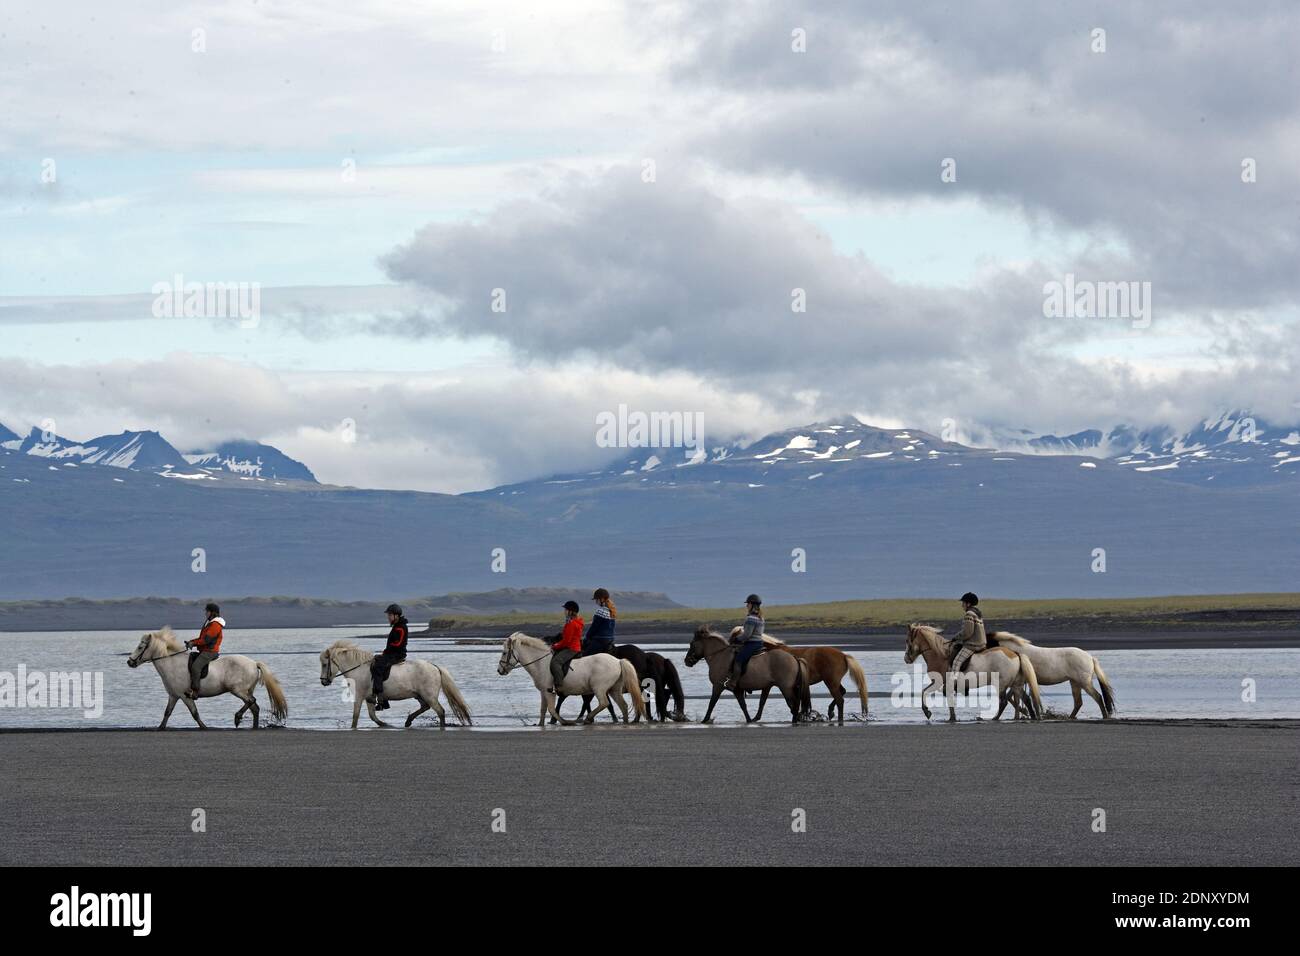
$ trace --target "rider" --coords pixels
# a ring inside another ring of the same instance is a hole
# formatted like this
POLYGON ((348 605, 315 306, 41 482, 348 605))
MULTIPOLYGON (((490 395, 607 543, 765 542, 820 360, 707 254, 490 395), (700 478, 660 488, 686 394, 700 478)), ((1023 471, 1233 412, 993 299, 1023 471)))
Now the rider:
POLYGON ((607 589, 601 587, 594 591, 592 600, 596 601, 598 606, 593 614, 593 618, 582 641, 582 654, 587 655, 610 652, 613 648, 617 612, 607 589))
POLYGON ((565 667, 583 651, 582 641, 583 621, 579 615, 580 607, 576 601, 568 599, 563 606, 565 611, 565 623, 562 631, 547 640, 552 646, 552 656, 550 667, 553 685, 551 691, 556 694, 563 681, 565 667))
POLYGON ((764 618, 761 609, 762 599, 756 594, 750 594, 746 600, 747 615, 741 633, 731 639, 731 643, 739 645, 732 662, 731 674, 724 686, 730 690, 737 690, 750 658, 763 647, 764 618))
POLYGON ((210 663, 218 658, 224 632, 225 620, 219 616, 220 612, 219 606, 213 602, 208 602, 205 607, 206 620, 195 640, 185 642, 185 647, 194 649, 195 653, 191 654, 188 662, 190 678, 190 687, 185 696, 191 699, 197 699, 200 688, 201 675, 210 663))
POLYGON ((978 605, 979 599, 973 592, 967 592, 961 598, 963 613, 962 630, 954 639, 954 647, 958 648, 950 666, 950 672, 959 672, 973 655, 987 648, 987 639, 984 621, 978 605))
POLYGON ((396 604, 390 604, 385 611, 391 628, 384 651, 373 659, 371 665, 372 684, 376 710, 388 709, 389 705, 383 694, 383 684, 387 679, 392 667, 406 659, 409 626, 401 607, 396 604))

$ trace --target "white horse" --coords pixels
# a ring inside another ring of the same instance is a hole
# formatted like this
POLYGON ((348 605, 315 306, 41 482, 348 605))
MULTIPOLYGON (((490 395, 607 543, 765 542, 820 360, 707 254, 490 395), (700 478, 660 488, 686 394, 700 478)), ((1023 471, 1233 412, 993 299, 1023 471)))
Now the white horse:
MULTIPOLYGON (((462 725, 473 725, 467 704, 448 670, 427 660, 409 658, 393 666, 383 686, 383 696, 389 700, 416 698, 421 706, 406 717, 405 726, 409 728, 416 717, 432 707, 438 714, 440 729, 446 729, 445 710, 439 700, 440 693, 445 694, 452 711, 462 725)), ((320 653, 321 672, 320 679, 323 686, 329 686, 337 675, 351 682, 353 694, 352 730, 357 728, 361 704, 365 700, 371 721, 382 727, 391 726, 377 717, 370 665, 376 655, 347 640, 339 640, 320 653)))
MULTIPOLYGON (((585 723, 591 724, 600 712, 610 707, 609 696, 613 695, 620 708, 625 724, 628 719, 628 709, 623 693, 631 695, 637 719, 648 718, 646 707, 636 670, 630 661, 604 653, 575 658, 558 691, 566 696, 595 695, 598 704, 585 719, 585 723)), ((561 717, 556 709, 550 670, 552 650, 544 641, 516 631, 505 640, 498 668, 499 675, 504 676, 517 667, 523 667, 530 675, 541 696, 541 706, 538 726, 544 725, 547 714, 561 723, 572 726, 575 722, 561 717)))
MULTIPOLYGON (((251 709, 254 729, 259 727, 259 707, 253 694, 259 682, 265 686, 272 706, 272 716, 279 721, 285 719, 289 711, 281 686, 266 664, 245 656, 232 654, 220 656, 210 663, 207 675, 201 680, 198 698, 216 697, 230 692, 245 704, 234 716, 234 725, 238 727, 245 712, 251 709)), ((195 702, 185 696, 190 687, 187 651, 182 641, 174 635, 168 626, 161 631, 145 634, 127 663, 131 669, 152 661, 169 696, 159 730, 165 728, 178 699, 183 700, 200 729, 208 729, 199 716, 195 702)))
MULTIPOLYGON (((1020 719, 1022 708, 1035 720, 1043 713, 1035 666, 1028 657, 1009 648, 993 647, 972 655, 964 675, 983 676, 989 679, 1001 697, 1001 705, 994 719, 999 719, 1008 699, 1014 704, 1016 720, 1020 719), (1026 695, 1026 685, 1033 708, 1022 706, 1022 700, 1026 695)), ((928 625, 909 624, 904 661, 910 665, 919 655, 925 659, 930 680, 920 695, 922 709, 927 720, 932 715, 924 699, 936 682, 935 675, 943 676, 947 684, 945 691, 950 713, 949 721, 955 721, 955 680, 947 680, 949 652, 952 642, 944 639, 938 630, 928 625)))
POLYGON ((1082 693, 1086 693, 1097 703, 1105 720, 1115 713, 1115 694, 1097 658, 1077 647, 1043 647, 1010 632, 996 632, 989 636, 1032 661, 1039 685, 1054 685, 1068 681, 1071 685, 1074 701, 1074 708, 1069 717, 1074 720, 1082 706, 1082 693), (1094 676, 1100 686, 1100 695, 1093 687, 1094 676))

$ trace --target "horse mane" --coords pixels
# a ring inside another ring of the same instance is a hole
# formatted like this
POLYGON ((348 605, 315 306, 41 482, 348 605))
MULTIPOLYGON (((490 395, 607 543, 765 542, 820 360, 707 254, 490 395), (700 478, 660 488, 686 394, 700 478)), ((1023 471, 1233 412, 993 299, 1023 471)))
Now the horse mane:
POLYGON ((930 645, 935 650, 941 651, 946 642, 938 629, 932 626, 923 624, 914 624, 910 627, 915 629, 930 645))
POLYGON ((185 649, 182 641, 175 635, 170 626, 164 626, 161 630, 150 635, 154 639, 162 643, 169 652, 179 652, 185 649))
POLYGON ((360 652, 364 650, 350 640, 346 639, 338 639, 326 649, 328 654, 348 652, 360 652))
POLYGON ((517 631, 510 635, 509 639, 514 640, 526 647, 537 649, 545 648, 549 648, 549 645, 541 639, 532 637, 522 632, 517 631))
POLYGON ((765 633, 762 639, 764 644, 771 647, 783 647, 787 646, 787 642, 765 633))
POLYGON ((709 627, 705 625, 701 625, 695 630, 694 635, 696 639, 708 637, 723 641, 728 640, 723 635, 714 631, 709 627))

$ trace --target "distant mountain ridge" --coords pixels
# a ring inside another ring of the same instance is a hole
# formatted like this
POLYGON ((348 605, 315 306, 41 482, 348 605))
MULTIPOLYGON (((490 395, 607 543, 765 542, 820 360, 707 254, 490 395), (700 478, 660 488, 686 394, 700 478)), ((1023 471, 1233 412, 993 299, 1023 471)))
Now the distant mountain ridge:
POLYGON ((53 464, 71 466, 91 465, 150 472, 172 478, 195 480, 218 480, 227 475, 250 480, 289 480, 316 483, 316 478, 307 466, 271 446, 244 440, 227 441, 214 449, 182 453, 156 431, 124 431, 115 435, 104 435, 84 441, 74 441, 34 426, 24 438, 0 424, 0 449, 49 460, 53 464))

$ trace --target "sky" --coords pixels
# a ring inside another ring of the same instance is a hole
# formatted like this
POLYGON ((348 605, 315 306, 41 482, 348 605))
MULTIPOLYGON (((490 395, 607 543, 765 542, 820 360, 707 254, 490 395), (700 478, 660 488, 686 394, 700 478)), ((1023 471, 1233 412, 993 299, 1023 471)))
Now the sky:
POLYGON ((239 437, 274 443, 333 484, 455 492, 601 465, 612 453, 596 443, 596 415, 619 408, 702 413, 707 441, 719 444, 844 414, 938 433, 948 418, 968 437, 1018 429, 1059 433, 1123 423, 1184 425, 1237 408, 1287 426, 1300 422, 1297 358, 1300 320, 1300 6, 1260 0, 1245 14, 1212 2, 719 3, 413 3, 390 0, 135 3, 108 12, 100 2, 10 0, 0 15, 0 422, 19 433, 43 421, 76 440, 130 428, 157 429, 184 451, 239 437), (1044 314, 1045 287, 1069 276, 1087 282, 1149 284, 1149 317, 1044 314), (256 320, 220 310, 157 316, 158 287, 179 283, 243 283, 259 292, 256 320))

